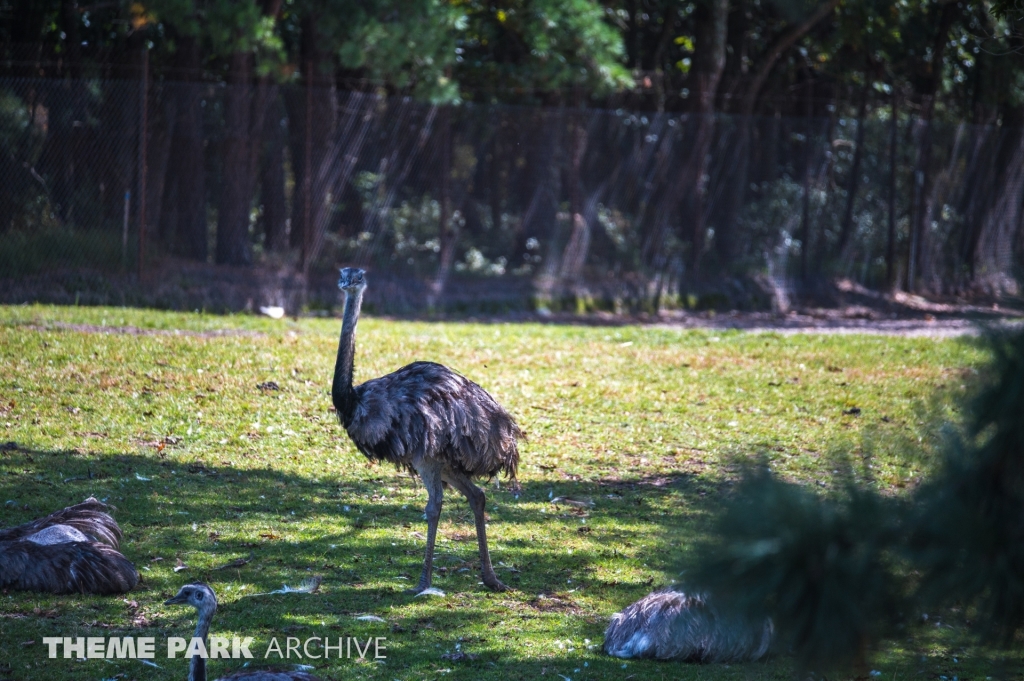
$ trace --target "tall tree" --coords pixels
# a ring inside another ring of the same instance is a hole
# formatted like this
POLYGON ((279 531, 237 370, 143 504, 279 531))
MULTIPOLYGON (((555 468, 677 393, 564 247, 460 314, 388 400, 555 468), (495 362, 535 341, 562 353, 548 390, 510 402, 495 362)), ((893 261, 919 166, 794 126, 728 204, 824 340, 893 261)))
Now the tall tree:
POLYGON ((743 90, 739 115, 737 141, 732 152, 736 163, 728 189, 729 198, 726 203, 727 208, 725 216, 719 221, 716 241, 723 264, 731 262, 736 253, 737 240, 734 231, 737 216, 748 189, 751 131, 755 110, 763 87, 781 57, 816 26, 832 16, 840 0, 825 0, 797 22, 789 24, 769 45, 763 55, 753 61, 759 65, 743 90))
POLYGON ((957 3, 949 1, 939 3, 926 15, 919 18, 927 23, 918 26, 918 30, 930 34, 924 58, 920 59, 917 77, 913 79, 921 110, 917 123, 916 140, 918 147, 916 166, 914 172, 914 197, 908 263, 907 285, 909 290, 916 290, 922 285, 932 289, 936 283, 935 278, 933 245, 930 235, 930 227, 933 217, 932 191, 935 174, 933 163, 933 119, 943 77, 944 59, 950 30, 958 11, 957 3))

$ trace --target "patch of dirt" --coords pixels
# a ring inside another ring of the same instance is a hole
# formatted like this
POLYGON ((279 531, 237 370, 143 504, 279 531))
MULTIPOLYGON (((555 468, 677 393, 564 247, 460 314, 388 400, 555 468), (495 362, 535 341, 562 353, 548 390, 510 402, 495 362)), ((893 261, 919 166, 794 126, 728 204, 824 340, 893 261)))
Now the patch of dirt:
POLYGON ((552 612, 567 613, 575 615, 581 615, 583 611, 567 594, 549 593, 543 593, 532 599, 526 603, 534 609, 543 612, 552 612))

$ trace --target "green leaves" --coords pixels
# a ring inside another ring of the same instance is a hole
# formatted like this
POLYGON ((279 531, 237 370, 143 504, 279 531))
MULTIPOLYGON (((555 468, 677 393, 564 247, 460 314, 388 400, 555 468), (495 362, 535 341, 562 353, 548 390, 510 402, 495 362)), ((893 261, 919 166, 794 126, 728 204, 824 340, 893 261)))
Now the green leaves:
POLYGON ((493 102, 544 93, 555 94, 575 87, 598 94, 631 86, 631 78, 623 63, 624 50, 621 36, 607 20, 604 8, 591 0, 521 0, 505 3, 499 11, 487 3, 472 0, 461 7, 466 11, 467 28, 459 38, 455 71, 462 88, 493 102))
POLYGON ((715 594, 717 602, 729 604, 754 617, 771 616, 785 648, 791 648, 802 670, 820 672, 865 664, 869 647, 894 622, 900 609, 900 581, 892 567, 891 554, 898 528, 890 501, 873 492, 848 482, 839 498, 823 498, 799 485, 781 481, 762 466, 746 470, 733 500, 726 505, 713 530, 713 539, 699 548, 695 584, 715 594))
POLYGON ((994 355, 968 404, 963 430, 949 428, 943 465, 934 480, 920 490, 910 546, 911 554, 923 573, 921 597, 928 604, 945 605, 956 599, 975 606, 978 631, 986 639, 1001 645, 1010 645, 1017 631, 1024 627, 1024 417, 1024 332, 990 334, 984 343, 994 355))
POLYGON ((869 650, 902 616, 954 605, 966 606, 974 630, 983 642, 1009 646, 1024 626, 1024 417, 1024 331, 991 333, 984 343, 992 357, 968 401, 964 423, 946 425, 944 459, 933 479, 903 501, 884 496, 868 484, 844 475, 838 496, 820 496, 802 486, 777 479, 764 465, 746 468, 739 486, 716 519, 712 539, 698 547, 694 584, 715 594, 716 598, 754 616, 772 616, 779 634, 806 671, 864 665, 869 650))

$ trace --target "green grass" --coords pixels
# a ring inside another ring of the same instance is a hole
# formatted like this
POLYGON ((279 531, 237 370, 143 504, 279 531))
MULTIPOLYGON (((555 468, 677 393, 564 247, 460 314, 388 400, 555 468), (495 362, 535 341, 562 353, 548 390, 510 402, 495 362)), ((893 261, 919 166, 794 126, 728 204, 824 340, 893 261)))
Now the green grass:
MULTIPOLYGON (((126 536, 122 549, 140 570, 144 582, 126 597, 58 597, 26 593, 0 594, 0 679, 185 679, 186 662, 164 658, 164 637, 191 635, 193 612, 161 603, 187 581, 205 579, 219 592, 214 633, 256 637, 252 649, 260 658, 272 636, 387 636, 385 662, 312 661, 323 677, 390 679, 513 679, 791 678, 792 669, 785 656, 758 665, 702 666, 612 660, 599 651, 609 615, 676 577, 675 568, 734 475, 733 457, 764 452, 784 476, 828 488, 838 451, 859 452, 865 426, 877 434, 871 472, 878 485, 895 493, 916 481, 927 462, 906 460, 884 442, 917 432, 920 406, 938 389, 959 390, 967 372, 984 359, 980 349, 963 341, 860 336, 790 336, 645 328, 397 322, 365 318, 358 333, 357 381, 381 375, 416 359, 439 360, 480 383, 514 414, 530 437, 522 449, 521 496, 488 485, 491 549, 499 576, 516 591, 493 595, 479 585, 472 517, 464 500, 448 492, 439 533, 435 585, 448 593, 445 599, 413 598, 401 592, 417 579, 422 560, 425 492, 415 479, 387 467, 371 466, 351 445, 330 408, 329 387, 339 327, 337 320, 286 321, 103 308, 0 307, 0 440, 19 444, 0 457, 0 526, 14 525, 93 495, 114 504, 126 536), (156 636, 160 670, 132 661, 47 659, 42 636, 156 636), (111 334, 75 330, 74 324, 184 330, 194 333, 111 334), (324 577, 320 593, 253 596, 313 576, 324 577), (594 501, 587 511, 550 504, 557 495, 594 501), (252 553, 252 562, 232 570, 213 569, 252 553), (458 646, 475 660, 444 660, 458 646), (279 391, 256 388, 265 381, 277 382, 279 391), (376 614, 384 623, 355 619, 376 614)), ((958 625, 935 628, 934 620, 906 641, 885 648, 874 662, 885 678, 984 677, 994 657, 967 646, 958 625)), ((238 662, 214 660, 212 675, 238 667, 238 662)))

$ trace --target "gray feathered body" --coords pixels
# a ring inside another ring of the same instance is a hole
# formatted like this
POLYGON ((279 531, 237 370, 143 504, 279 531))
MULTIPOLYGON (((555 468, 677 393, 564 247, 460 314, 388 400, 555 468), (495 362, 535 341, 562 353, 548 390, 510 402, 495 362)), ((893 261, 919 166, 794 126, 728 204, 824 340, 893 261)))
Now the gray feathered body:
POLYGON ((415 473, 414 462, 421 458, 437 459, 461 474, 471 477, 492 477, 502 473, 515 480, 519 457, 516 439, 523 435, 512 417, 479 385, 442 365, 430 362, 415 362, 385 376, 370 380, 354 388, 355 398, 352 408, 346 413, 339 410, 339 416, 349 435, 360 451, 371 460, 388 462, 415 473))
POLYGON ((0 588, 55 593, 77 593, 110 594, 130 591, 138 582, 138 574, 133 565, 117 550, 122 535, 107 506, 92 497, 83 502, 58 511, 44 518, 0 531, 0 588))
POLYGON ((753 661, 763 658, 768 652, 772 641, 773 627, 770 619, 756 621, 739 614, 723 613, 709 603, 706 594, 689 595, 673 589, 649 594, 613 616, 605 634, 604 650, 609 655, 621 658, 644 658, 715 663, 753 661))
POLYGON ((331 393, 337 415, 358 449, 371 460, 388 462, 418 475, 429 493, 425 513, 427 524, 426 551, 420 580, 412 591, 419 593, 431 586, 433 554, 446 484, 464 494, 474 514, 483 583, 490 588, 501 592, 508 588, 496 577, 490 558, 486 535, 485 494, 472 480, 479 477, 491 478, 504 472, 514 483, 519 460, 517 441, 523 434, 510 414, 480 386, 442 365, 430 362, 415 362, 385 376, 353 385, 355 333, 366 283, 364 270, 346 267, 340 271, 339 286, 346 298, 331 393))

